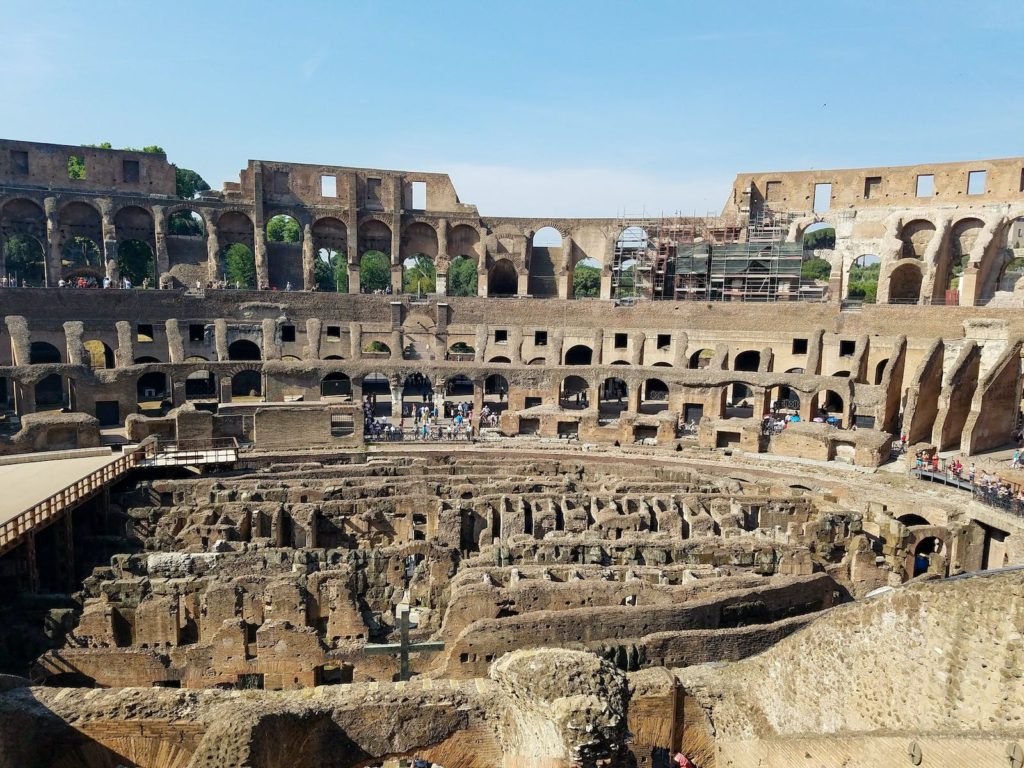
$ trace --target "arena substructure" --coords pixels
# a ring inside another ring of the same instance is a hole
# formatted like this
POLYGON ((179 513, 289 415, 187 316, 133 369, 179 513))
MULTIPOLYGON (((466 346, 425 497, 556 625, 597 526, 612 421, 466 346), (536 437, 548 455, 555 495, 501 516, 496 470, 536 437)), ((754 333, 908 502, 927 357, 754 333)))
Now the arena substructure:
POLYGON ((669 768, 689 761, 700 768, 940 764, 960 768, 1024 764, 1024 479, 1020 467, 1024 287, 1018 291, 1024 159, 877 169, 739 175, 720 215, 699 219, 517 219, 480 216, 445 175, 252 161, 236 181, 187 201, 176 197, 173 168, 164 155, 0 140, 0 480, 9 484, 0 500, 0 768, 187 768, 328 766, 332 768, 669 768), (31 506, 19 480, 78 461, 101 467, 31 506), (67 287, 124 283, 122 244, 150 254, 146 289, 67 287), (251 289, 229 287, 226 252, 242 245, 252 258, 251 289), (589 299, 575 292, 575 267, 592 259, 600 273, 589 299), (292 217, 298 239, 276 241, 270 221, 292 217), (873 253, 878 292, 865 296, 863 255, 873 253), (831 274, 806 281, 798 263, 827 261, 831 274), (835 233, 806 251, 804 235, 825 225, 835 233), (336 292, 320 290, 321 260, 331 268, 336 292), (556 229, 561 247, 534 241, 545 225, 556 229), (371 284, 361 262, 384 256, 371 284))

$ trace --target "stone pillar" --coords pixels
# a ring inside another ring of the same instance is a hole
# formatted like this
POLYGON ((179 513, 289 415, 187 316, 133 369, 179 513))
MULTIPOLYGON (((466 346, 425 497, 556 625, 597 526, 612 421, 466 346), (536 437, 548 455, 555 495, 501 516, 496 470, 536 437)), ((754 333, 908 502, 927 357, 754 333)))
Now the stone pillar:
POLYGON ((402 414, 402 404, 403 382, 397 378, 389 379, 392 408, 392 416, 395 418, 400 418, 402 414))
POLYGON ((446 218, 440 218, 437 227, 438 253, 435 261, 436 271, 436 283, 435 292, 440 295, 447 295, 447 276, 449 265, 449 261, 447 245, 447 233, 448 223, 446 218))
MULTIPOLYGON (((0 239, 0 276, 6 276, 6 257, 5 240, 0 239)), ((45 260, 45 254, 44 257, 45 260)))
POLYGON ((631 365, 636 366, 642 365, 643 356, 646 339, 645 333, 641 331, 634 331, 629 334, 630 354, 630 361, 631 365))
POLYGON ((266 233, 262 226, 254 228, 254 250, 257 290, 264 290, 269 289, 270 285, 269 280, 269 270, 266 240, 266 233))
POLYGON ((479 414, 483 407, 485 382, 481 379, 473 380, 473 409, 475 414, 479 414))
POLYGON ((261 323, 262 337, 262 355, 264 360, 279 360, 281 356, 281 349, 277 339, 277 322, 271 318, 264 318, 261 323))
POLYGON ((592 347, 593 348, 592 361, 592 365, 600 365, 603 361, 603 330, 599 328, 594 331, 592 347))
POLYGON ((350 331, 350 358, 354 360, 360 359, 362 355, 361 330, 361 324, 357 322, 351 322, 349 327, 350 331))
POLYGON ((227 336, 227 324, 225 318, 217 318, 214 323, 214 332, 215 350, 218 361, 227 361, 229 358, 227 336))
POLYGON ((403 360, 403 335, 401 329, 396 329, 391 331, 390 340, 390 360, 403 360))
POLYGON ((485 268, 478 268, 478 297, 487 297, 489 290, 489 274, 485 268))
POLYGON ((401 264, 396 265, 392 264, 390 273, 392 293, 396 295, 402 293, 403 283, 403 268, 401 264))
POLYGON ((186 384, 184 380, 174 380, 172 383, 172 391, 171 395, 172 399, 172 404, 174 407, 178 407, 186 402, 186 384))
POLYGON ((46 286, 56 286, 62 277, 61 250, 61 236, 57 211, 57 202, 55 197, 47 197, 44 201, 44 207, 46 215, 47 229, 47 245, 46 286))
POLYGON ((511 329, 510 340, 510 356, 511 364, 520 366, 523 362, 522 357, 523 333, 521 327, 517 326, 511 329))
POLYGON ((169 359, 170 363, 181 363, 184 359, 184 343, 177 320, 172 318, 165 321, 165 331, 167 339, 169 359))
POLYGON ((529 295, 529 270, 524 267, 522 271, 517 273, 517 287, 516 296, 525 296, 529 295))
POLYGON ((600 299, 612 299, 612 273, 610 267, 605 266, 602 270, 600 280, 600 299))
POLYGON ((87 364, 87 354, 83 344, 84 326, 83 322, 79 321, 68 321, 63 324, 66 342, 67 354, 67 362, 71 365, 80 365, 87 364))
POLYGON ((348 271, 348 294, 356 294, 360 293, 360 270, 358 264, 349 263, 347 267, 348 271))
MULTIPOLYGON (((211 221, 206 221, 207 233, 207 276, 208 282, 213 283, 219 279, 221 273, 220 258, 220 250, 218 230, 216 224, 211 221)), ((191 289, 195 286, 186 286, 191 289)))
POLYGON ((753 387, 753 418, 760 419, 770 412, 771 406, 770 397, 771 389, 763 387, 753 387))
POLYGON ((313 290, 315 283, 315 256, 314 243, 311 228, 311 224, 307 223, 303 228, 302 252, 303 268, 303 280, 305 290, 313 290))
MULTIPOLYGON (((435 290, 438 295, 447 295, 447 273, 438 272, 436 275, 436 286, 435 290)), ((0 259, 2 259, 2 254, 0 254, 0 259)))
POLYGON ((318 360, 321 356, 321 348, 322 320, 318 318, 309 318, 306 322, 306 344, 303 348, 303 358, 309 360, 318 360))
POLYGON ((627 411, 633 413, 638 413, 640 409, 643 383, 641 383, 634 387, 628 387, 627 396, 627 411))
POLYGON ((23 416, 27 414, 34 413, 36 409, 35 394, 35 382, 30 383, 24 382, 16 382, 16 411, 19 416, 23 416))
POLYGON ((112 214, 112 203, 109 199, 100 200, 103 241, 103 257, 105 261, 105 274, 116 286, 119 276, 117 267, 118 245, 115 226, 112 214))
POLYGON ((574 242, 571 235, 566 235, 563 239, 563 264, 561 269, 557 273, 557 296, 561 299, 572 299, 573 257, 574 242))
POLYGON ((118 346, 115 352, 115 364, 117 368, 123 368, 134 364, 134 339, 132 325, 126 321, 117 321, 116 328, 118 340, 118 346))
POLYGON ((154 225, 155 263, 155 287, 159 288, 162 284, 161 279, 163 275, 169 271, 169 256, 167 248, 166 236, 167 223, 164 206, 153 206, 154 225))

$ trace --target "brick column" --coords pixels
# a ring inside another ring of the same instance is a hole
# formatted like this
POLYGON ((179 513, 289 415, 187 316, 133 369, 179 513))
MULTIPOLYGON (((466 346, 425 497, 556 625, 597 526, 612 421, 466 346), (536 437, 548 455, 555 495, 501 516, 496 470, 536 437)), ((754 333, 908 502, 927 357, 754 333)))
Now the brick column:
MULTIPOLYGON (((207 278, 210 283, 214 282, 218 280, 221 272, 220 263, 220 251, 218 230, 215 222, 206 220, 207 236, 207 278)), ((195 286, 186 286, 192 288, 195 286)))
POLYGON ((118 246, 115 227, 112 214, 112 203, 108 200, 100 200, 102 223, 103 245, 103 257, 105 261, 105 274, 113 283, 117 283, 119 275, 117 265, 118 246))
POLYGON ((163 206, 153 206, 155 252, 154 253, 156 274, 154 278, 154 287, 160 288, 161 284, 161 276, 169 271, 169 258, 166 240, 166 223, 165 210, 163 206))
POLYGON ((311 225, 308 222, 303 228, 302 252, 303 264, 303 276, 304 288, 307 290, 313 290, 315 283, 315 270, 314 266, 316 257, 311 229, 311 225))
POLYGON ((257 289, 263 290, 270 288, 269 279, 269 272, 266 239, 266 234, 262 226, 254 228, 254 251, 256 274, 257 289))
POLYGON ((44 203, 47 226, 47 246, 46 285, 51 286, 56 286, 62 276, 61 251, 61 237, 57 212, 57 202, 55 197, 46 197, 44 203))

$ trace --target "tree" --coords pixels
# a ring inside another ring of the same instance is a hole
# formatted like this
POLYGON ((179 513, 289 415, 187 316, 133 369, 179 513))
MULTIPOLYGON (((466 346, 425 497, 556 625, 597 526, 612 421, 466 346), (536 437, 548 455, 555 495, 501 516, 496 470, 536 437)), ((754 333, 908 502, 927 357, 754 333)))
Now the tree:
POLYGON ((830 277, 831 265, 827 260, 819 258, 812 258, 803 261, 801 268, 801 278, 809 280, 826 280, 830 277))
POLYGON ((574 269, 573 280, 573 293, 575 298, 591 298, 598 297, 600 293, 600 282, 601 272, 600 268, 588 265, 579 262, 574 269))
POLYGON ((302 241, 302 231, 298 223, 294 218, 284 215, 278 215, 271 218, 267 225, 267 239, 272 242, 278 242, 297 243, 302 241))
POLYGON ((169 218, 168 223, 169 234, 179 236, 202 236, 206 232, 201 218, 196 214, 191 211, 184 210, 174 212, 169 218))
POLYGON ((81 157, 76 155, 72 155, 68 157, 67 166, 68 175, 69 179, 85 179, 86 175, 85 160, 81 157))
POLYGON ((450 296, 476 296, 478 292, 476 263, 468 257, 460 256, 451 261, 448 273, 447 291, 450 296))
POLYGON ((208 191, 210 188, 209 184, 195 171, 175 166, 176 180, 176 193, 179 198, 186 199, 193 199, 201 192, 208 191))
POLYGON ((237 284, 243 288, 254 288, 256 284, 256 270, 254 257, 252 252, 245 244, 236 243, 229 246, 225 252, 225 272, 227 282, 232 286, 237 284))
POLYGON ((835 245, 835 232, 834 228, 821 228, 805 234, 803 240, 804 250, 827 249, 834 249, 835 245))
POLYGON ((98 247, 90 238, 75 236, 64 246, 63 261, 73 269, 88 267, 103 271, 104 263, 98 247))
POLYGON ((322 249, 314 264, 314 281, 320 290, 343 292, 348 292, 348 279, 347 260, 344 254, 333 250, 329 251, 322 249))
POLYGON ((848 294, 850 298, 860 298, 868 302, 874 302, 877 294, 877 287, 880 271, 880 262, 866 265, 859 265, 855 263, 850 270, 850 278, 848 294))
POLYGON ((360 263, 360 282, 361 290, 365 293, 385 290, 390 284, 390 261, 387 255, 379 251, 369 251, 364 254, 360 263))
POLYGON ((390 351, 386 345, 378 341, 371 341, 364 349, 365 352, 378 353, 386 353, 390 351))
POLYGON ((9 237, 3 245, 3 250, 6 257, 6 273, 17 279, 20 285, 24 280, 31 285, 43 285, 45 281, 45 257, 42 247, 38 241, 26 235, 16 234, 9 237))
POLYGON ((135 286, 141 286, 145 278, 155 279, 155 263, 151 249, 146 243, 136 240, 129 240, 121 243, 118 249, 117 266, 119 274, 123 277, 128 277, 135 286))
POLYGON ((404 271, 403 286, 404 292, 417 294, 432 293, 436 291, 436 269, 431 259, 423 254, 417 254, 411 258, 412 266, 406 266, 404 271))

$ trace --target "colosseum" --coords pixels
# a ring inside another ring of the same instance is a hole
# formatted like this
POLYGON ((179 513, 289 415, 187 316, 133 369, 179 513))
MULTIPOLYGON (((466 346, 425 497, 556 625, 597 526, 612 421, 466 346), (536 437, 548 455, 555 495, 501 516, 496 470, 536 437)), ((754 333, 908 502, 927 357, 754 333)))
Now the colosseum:
POLYGON ((0 140, 0 768, 136 768, 279 767, 754 768, 927 765, 1024 766, 1024 468, 1021 407, 1024 328, 1024 158, 900 167, 738 174, 720 212, 706 216, 587 219, 490 217, 460 199, 448 175, 254 160, 221 190, 181 190, 180 171, 161 153, 0 140))

